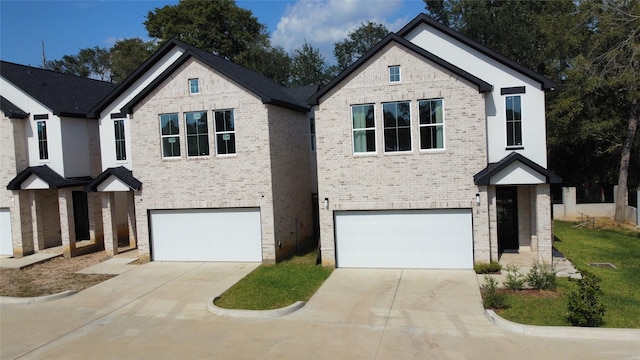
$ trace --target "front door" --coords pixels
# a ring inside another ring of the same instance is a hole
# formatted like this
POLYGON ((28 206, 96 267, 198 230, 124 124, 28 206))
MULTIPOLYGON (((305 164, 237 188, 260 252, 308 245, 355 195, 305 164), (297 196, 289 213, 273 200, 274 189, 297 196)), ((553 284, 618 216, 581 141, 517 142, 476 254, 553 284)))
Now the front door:
POLYGON ((89 223, 88 202, 87 197, 87 193, 83 191, 72 191, 73 201, 74 219, 75 227, 76 241, 81 240, 90 240, 89 223))
POLYGON ((517 187, 497 187, 496 190, 497 212, 497 221, 498 243, 499 252, 503 252, 506 250, 519 250, 518 229, 517 198, 517 187))

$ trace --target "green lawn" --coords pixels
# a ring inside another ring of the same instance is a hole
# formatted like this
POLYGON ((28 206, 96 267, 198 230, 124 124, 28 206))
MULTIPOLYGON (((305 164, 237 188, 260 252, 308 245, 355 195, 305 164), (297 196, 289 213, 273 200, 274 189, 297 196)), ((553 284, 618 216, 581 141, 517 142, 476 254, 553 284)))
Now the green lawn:
MULTIPOLYGON (((618 230, 588 229, 572 229, 573 223, 555 221, 555 247, 567 257, 579 269, 585 269, 598 276, 601 280, 600 285, 604 293, 603 300, 607 307, 604 327, 640 328, 640 232, 618 230), (587 264, 596 263, 613 263, 618 269, 592 267, 587 264)), ((520 294, 507 296, 510 308, 498 312, 501 316, 512 321, 528 324, 543 325, 569 325, 566 319, 566 305, 564 297, 576 283, 563 279, 559 279, 557 296, 537 297, 520 294)))
POLYGON ((220 298, 215 302, 216 306, 233 309, 260 310, 274 309, 287 306, 297 301, 307 301, 330 275, 332 270, 315 264, 316 254, 312 252, 303 256, 296 256, 290 259, 274 265, 261 265, 248 275, 222 294, 220 298))

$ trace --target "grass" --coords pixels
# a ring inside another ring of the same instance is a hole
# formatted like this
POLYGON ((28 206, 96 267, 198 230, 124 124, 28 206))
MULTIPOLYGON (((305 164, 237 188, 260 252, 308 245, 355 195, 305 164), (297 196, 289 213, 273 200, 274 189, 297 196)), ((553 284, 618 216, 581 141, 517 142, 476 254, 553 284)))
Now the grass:
MULTIPOLYGON (((600 285, 604 293, 603 300, 607 308, 603 327, 626 328, 640 328, 640 232, 618 229, 573 229, 573 223, 556 221, 554 227, 556 239, 555 247, 567 257, 578 270, 582 269, 590 271, 601 279, 600 285), (618 269, 592 267, 587 264, 596 263, 613 263, 618 269)), ((557 296, 526 296, 526 293, 508 295, 507 301, 509 308, 500 312, 504 318, 520 323, 540 325, 568 325, 566 318, 566 303, 565 296, 576 284, 565 279, 559 279, 557 296)))
POLYGON ((296 256, 290 259, 274 265, 261 265, 221 295, 215 302, 216 306, 233 309, 260 310, 269 310, 287 306, 297 301, 307 301, 330 275, 332 270, 316 264, 316 255, 314 251, 302 256, 296 256))

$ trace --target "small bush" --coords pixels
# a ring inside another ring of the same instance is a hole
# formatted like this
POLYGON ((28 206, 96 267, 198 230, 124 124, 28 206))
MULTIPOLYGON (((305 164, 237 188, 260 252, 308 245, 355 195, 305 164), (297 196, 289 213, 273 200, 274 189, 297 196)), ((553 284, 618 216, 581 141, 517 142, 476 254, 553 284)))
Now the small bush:
POLYGON ((483 297, 483 304, 484 308, 501 309, 506 307, 506 294, 498 291, 498 282, 492 277, 488 275, 484 275, 484 279, 485 283, 482 285, 481 290, 483 297))
POLYGON ((568 314, 567 318, 573 326, 590 327, 598 327, 604 323, 604 315, 607 307, 602 303, 601 298, 603 293, 599 285, 600 279, 595 275, 585 271, 581 271, 582 279, 577 280, 578 285, 578 289, 570 292, 567 303, 568 314))
POLYGON ((520 267, 513 265, 508 265, 506 268, 507 273, 505 279, 503 283, 504 287, 510 290, 522 290, 524 286, 525 282, 525 277, 520 271, 520 267))
POLYGON ((556 275, 553 270, 548 270, 546 265, 544 261, 541 263, 537 261, 534 261, 532 269, 529 272, 526 277, 526 281, 529 286, 534 289, 539 290, 550 290, 555 291, 557 287, 556 275))
POLYGON ((477 263, 474 265, 474 269, 477 274, 487 274, 501 272, 499 271, 503 268, 502 267, 499 263, 495 261, 491 261, 490 263, 477 263))

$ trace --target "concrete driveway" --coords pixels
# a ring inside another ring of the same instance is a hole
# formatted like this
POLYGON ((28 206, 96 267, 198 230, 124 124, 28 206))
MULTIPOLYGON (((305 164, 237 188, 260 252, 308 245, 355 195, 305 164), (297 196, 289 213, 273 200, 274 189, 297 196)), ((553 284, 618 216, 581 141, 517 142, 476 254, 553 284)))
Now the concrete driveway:
POLYGON ((246 319, 218 317, 208 312, 206 306, 209 298, 220 293, 253 269, 257 264, 162 263, 152 262, 133 269, 71 297, 47 303, 27 305, 0 304, 0 358, 5 359, 106 359, 117 358, 190 359, 211 358, 234 359, 421 359, 430 358, 441 359, 582 358, 640 358, 637 342, 590 339, 584 340, 523 336, 501 331, 483 317, 476 277, 472 271, 378 270, 337 269, 306 306, 297 312, 278 319, 246 319))

